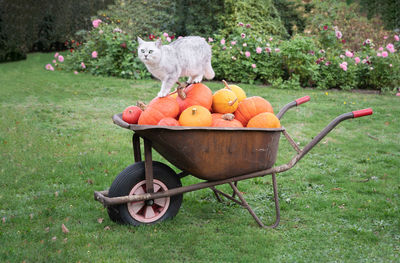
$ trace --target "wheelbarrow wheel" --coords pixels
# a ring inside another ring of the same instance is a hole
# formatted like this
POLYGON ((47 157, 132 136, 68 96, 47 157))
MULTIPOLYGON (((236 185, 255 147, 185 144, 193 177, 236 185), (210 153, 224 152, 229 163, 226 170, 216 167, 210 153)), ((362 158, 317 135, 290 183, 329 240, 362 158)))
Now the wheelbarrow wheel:
MULTIPOLYGON (((111 219, 117 222, 129 224, 136 226, 144 224, 153 224, 174 217, 178 212, 182 202, 183 194, 151 200, 128 203, 113 207, 118 209, 118 213, 109 214, 111 219), (113 216, 115 220, 110 216, 113 216)), ((145 168, 144 162, 139 162, 125 168, 115 179, 109 190, 109 197, 114 197, 141 194, 146 193, 145 168)), ((172 169, 163 163, 153 161, 153 170, 154 192, 156 193, 165 191, 173 188, 182 187, 180 179, 172 169)))

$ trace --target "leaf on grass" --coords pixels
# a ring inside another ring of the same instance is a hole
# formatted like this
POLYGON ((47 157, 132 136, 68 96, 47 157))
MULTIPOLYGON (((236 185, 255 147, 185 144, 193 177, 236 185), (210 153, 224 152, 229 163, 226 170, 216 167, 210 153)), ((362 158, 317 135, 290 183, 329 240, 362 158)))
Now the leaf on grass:
POLYGON ((56 198, 57 197, 58 197, 59 194, 57 190, 54 194, 56 198))
POLYGON ((51 240, 53 241, 56 241, 57 239, 57 237, 55 236, 54 237, 53 236, 51 240))
POLYGON ((105 219, 103 218, 98 218, 97 220, 100 225, 103 221, 105 219))
POLYGON ((338 191, 342 190, 342 188, 332 188, 333 191, 338 191))
POLYGON ((86 182, 91 185, 92 183, 93 185, 93 180, 91 179, 87 179, 86 182))
POLYGON ((61 226, 63 234, 64 233, 69 233, 70 232, 68 228, 63 224, 61 226))
POLYGON ((6 222, 6 218, 4 216, 2 219, 3 224, 4 223, 6 222))
POLYGON ((104 229, 105 230, 109 230, 112 229, 108 226, 105 226, 104 229))
POLYGON ((45 232, 49 232, 50 228, 51 227, 47 227, 43 230, 45 230, 45 232))

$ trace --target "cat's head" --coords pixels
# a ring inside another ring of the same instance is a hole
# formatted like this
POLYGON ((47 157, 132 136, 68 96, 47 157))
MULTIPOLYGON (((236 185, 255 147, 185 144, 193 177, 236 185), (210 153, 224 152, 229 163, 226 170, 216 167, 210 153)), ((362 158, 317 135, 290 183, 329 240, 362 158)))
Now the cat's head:
POLYGON ((160 62, 161 58, 161 45, 162 47, 161 38, 154 42, 152 41, 145 41, 138 37, 138 45, 139 43, 138 50, 138 55, 141 61, 146 64, 157 64, 160 62))

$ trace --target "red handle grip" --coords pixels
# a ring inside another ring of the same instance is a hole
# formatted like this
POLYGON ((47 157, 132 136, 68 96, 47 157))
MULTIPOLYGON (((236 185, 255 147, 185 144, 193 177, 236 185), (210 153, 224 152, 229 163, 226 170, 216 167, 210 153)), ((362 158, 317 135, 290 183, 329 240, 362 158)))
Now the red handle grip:
POLYGON ((356 118, 361 117, 369 115, 372 115, 373 114, 373 110, 370 108, 366 108, 368 109, 364 109, 355 111, 352 112, 355 119, 356 118))
POLYGON ((297 105, 297 106, 304 103, 309 101, 310 100, 310 96, 307 96, 300 98, 296 100, 295 101, 297 105))

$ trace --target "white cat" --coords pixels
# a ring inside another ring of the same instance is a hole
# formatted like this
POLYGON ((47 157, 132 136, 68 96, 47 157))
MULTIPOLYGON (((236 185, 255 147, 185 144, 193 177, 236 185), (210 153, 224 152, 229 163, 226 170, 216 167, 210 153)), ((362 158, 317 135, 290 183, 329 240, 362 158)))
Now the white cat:
POLYGON ((203 37, 194 36, 180 38, 168 45, 162 45, 161 38, 154 42, 145 41, 138 37, 138 56, 152 75, 162 81, 161 89, 157 97, 164 97, 168 95, 174 84, 178 81, 180 77, 188 77, 187 83, 197 83, 202 81, 203 77, 210 80, 210 79, 214 78, 215 74, 211 65, 211 48, 203 37))

